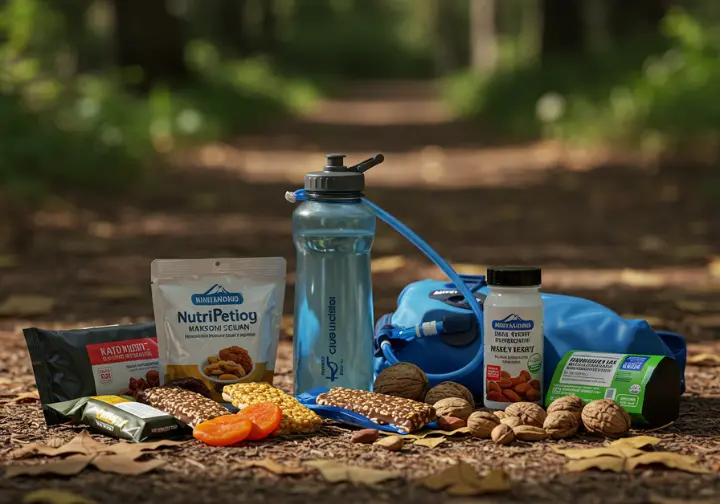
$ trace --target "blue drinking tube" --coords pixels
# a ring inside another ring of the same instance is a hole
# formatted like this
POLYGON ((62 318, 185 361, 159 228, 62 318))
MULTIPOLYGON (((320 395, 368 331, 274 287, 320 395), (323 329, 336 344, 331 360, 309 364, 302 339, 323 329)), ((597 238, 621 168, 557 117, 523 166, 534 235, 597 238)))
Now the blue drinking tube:
MULTIPOLYGON (((373 210, 377 217, 394 229, 409 241, 432 261, 435 265, 441 269, 464 297, 478 321, 478 332, 483 325, 482 312, 476 298, 456 271, 428 244, 413 231, 396 218, 367 199, 363 198, 363 203, 373 210)), ((428 379, 440 381, 456 381, 476 370, 483 359, 483 346, 481 343, 477 353, 470 362, 460 369, 452 372, 440 374, 428 374, 428 379)), ((286 200, 292 203, 307 200, 307 191, 303 189, 286 193, 286 200)), ((386 340, 381 345, 383 354, 390 364, 395 364, 399 362, 392 351, 390 342, 386 340)))

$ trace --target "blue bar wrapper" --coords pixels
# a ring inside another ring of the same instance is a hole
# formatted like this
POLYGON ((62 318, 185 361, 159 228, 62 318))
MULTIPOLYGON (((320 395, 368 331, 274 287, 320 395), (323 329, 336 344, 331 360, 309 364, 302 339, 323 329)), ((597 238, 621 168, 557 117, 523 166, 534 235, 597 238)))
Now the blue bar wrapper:
MULTIPOLYGON (((341 423, 363 428, 375 429, 400 435, 408 434, 391 424, 379 424, 358 413, 342 408, 333 406, 319 405, 315 401, 320 394, 330 391, 324 387, 317 387, 295 396, 299 402, 320 416, 341 423)), ((437 428, 437 422, 432 422, 425 425, 426 428, 437 428)))

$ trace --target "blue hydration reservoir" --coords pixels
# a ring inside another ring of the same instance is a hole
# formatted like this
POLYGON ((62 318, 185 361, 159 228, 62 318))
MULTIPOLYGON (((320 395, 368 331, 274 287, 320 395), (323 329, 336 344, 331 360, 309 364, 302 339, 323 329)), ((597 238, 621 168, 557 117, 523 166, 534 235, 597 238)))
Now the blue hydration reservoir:
POLYGON ((373 332, 374 326, 370 258, 370 252, 375 233, 376 215, 363 201, 364 172, 384 160, 381 154, 349 168, 343 164, 343 154, 327 154, 327 163, 323 171, 308 173, 305 177, 305 189, 299 199, 305 199, 294 211, 292 221, 293 237, 297 252, 295 292, 294 345, 294 393, 298 394, 314 388, 339 386, 371 391, 373 380, 373 332))

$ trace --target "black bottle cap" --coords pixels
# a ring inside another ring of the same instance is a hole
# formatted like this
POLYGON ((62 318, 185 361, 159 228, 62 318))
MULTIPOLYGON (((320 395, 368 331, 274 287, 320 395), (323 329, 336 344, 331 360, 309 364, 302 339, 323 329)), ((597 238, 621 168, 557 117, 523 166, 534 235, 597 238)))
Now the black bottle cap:
POLYGON ((487 282, 489 286, 510 287, 526 287, 537 286, 541 284, 541 269, 536 267, 511 266, 489 267, 487 273, 487 282))
POLYGON ((345 154, 326 154, 327 161, 321 172, 312 172, 305 175, 305 189, 310 192, 325 193, 362 193, 365 187, 365 181, 364 172, 374 166, 383 162, 384 158, 381 154, 375 156, 353 166, 347 167, 344 163, 345 154))

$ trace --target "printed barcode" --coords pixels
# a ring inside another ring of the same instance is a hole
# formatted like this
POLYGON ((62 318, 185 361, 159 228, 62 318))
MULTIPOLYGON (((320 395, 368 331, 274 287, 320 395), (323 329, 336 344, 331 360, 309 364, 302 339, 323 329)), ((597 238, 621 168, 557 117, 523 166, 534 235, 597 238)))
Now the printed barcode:
POLYGON ((612 388, 611 388, 606 389, 606 390, 604 398, 614 400, 616 393, 616 389, 612 388))

